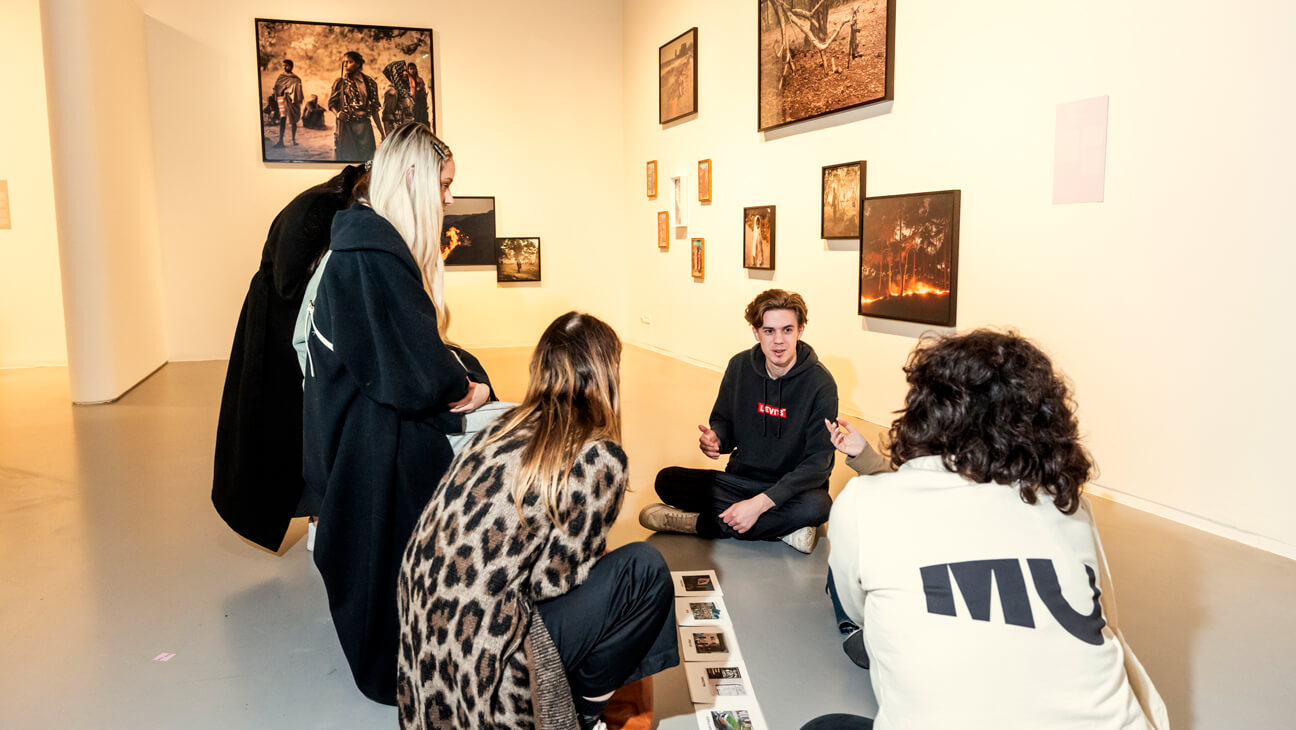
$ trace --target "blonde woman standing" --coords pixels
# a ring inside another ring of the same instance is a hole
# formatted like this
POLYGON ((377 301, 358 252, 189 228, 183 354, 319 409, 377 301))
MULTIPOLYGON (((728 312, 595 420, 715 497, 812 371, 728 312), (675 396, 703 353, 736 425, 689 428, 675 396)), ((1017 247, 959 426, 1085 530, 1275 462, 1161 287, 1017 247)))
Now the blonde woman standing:
POLYGON ((357 685, 368 698, 395 705, 395 673, 398 633, 395 591, 400 555, 435 484, 451 461, 452 451, 445 434, 458 430, 459 415, 480 407, 490 396, 489 385, 474 380, 443 342, 446 315, 439 243, 444 204, 452 201, 449 190, 456 169, 450 150, 424 124, 410 123, 387 137, 374 156, 367 197, 334 217, 329 258, 306 312, 307 359, 304 387, 303 471, 307 493, 304 499, 320 517, 313 557, 324 579, 334 623, 357 685))
POLYGON ((670 574, 658 551, 644 543, 632 543, 604 555, 608 530, 618 515, 627 482, 626 457, 620 446, 619 367, 621 344, 611 327, 592 316, 572 312, 559 317, 546 329, 531 359, 529 388, 524 401, 478 435, 454 461, 422 516, 403 557, 398 590, 401 620, 398 689, 400 723, 403 728, 598 728, 603 707, 615 689, 678 663, 670 574))

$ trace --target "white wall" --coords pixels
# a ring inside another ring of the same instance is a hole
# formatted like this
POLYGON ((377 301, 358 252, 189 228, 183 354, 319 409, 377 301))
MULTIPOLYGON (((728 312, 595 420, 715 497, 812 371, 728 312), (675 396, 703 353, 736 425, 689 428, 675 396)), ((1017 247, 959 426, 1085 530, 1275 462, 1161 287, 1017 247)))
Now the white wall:
POLYGON ((1288 219, 1296 158, 1289 130, 1296 106, 1287 89, 1296 60, 1296 6, 1276 0, 1243 2, 1224 12, 1206 2, 1175 3, 901 2, 897 15, 895 103, 760 134, 755 129, 755 3, 745 1, 625 0, 624 28, 627 338, 716 368, 751 340, 740 313, 748 299, 770 285, 800 290, 812 309, 806 336, 839 379, 843 409, 884 425, 903 401, 901 365, 924 327, 864 319, 855 314, 857 246, 820 241, 817 213, 820 166, 858 159, 868 160, 868 193, 876 195, 956 188, 962 190, 958 326, 1013 326, 1042 345, 1074 382, 1082 426, 1102 472, 1096 484, 1125 500, 1296 556, 1296 512, 1290 506, 1291 476, 1279 457, 1289 448, 1296 397, 1290 379, 1294 352, 1283 301, 1296 261, 1288 219), (1106 203, 1056 206, 1051 201, 1053 127, 1057 103, 1110 94, 1106 203), (643 164, 658 158, 663 182, 677 169, 696 175, 696 160, 710 157, 714 166, 714 203, 694 206, 687 235, 707 238, 707 280, 696 284, 687 273, 687 238, 674 240, 668 254, 655 246, 655 212, 668 206, 668 195, 649 201, 644 195, 643 164), (663 127, 657 123, 657 47, 692 26, 700 27, 699 111, 698 117, 663 127), (767 280, 745 273, 740 264, 741 208, 777 204, 777 271, 767 280))
POLYGON ((67 358, 55 218, 39 0, 3 0, 0 4, 0 67, 8 70, 0 76, 0 98, 5 99, 6 113, 0 115, 0 137, 7 141, 0 145, 0 178, 8 181, 13 229, 0 230, 0 368, 64 364, 67 358))
POLYGON ((450 335, 467 346, 533 344, 552 317, 578 306, 620 324, 623 298, 616 273, 622 270, 620 181, 622 160, 620 4, 598 0, 574 0, 557 12, 545 3, 505 0, 488 4, 378 0, 361 4, 337 0, 195 3, 184 0, 139 0, 148 18, 149 77, 155 138, 169 358, 173 360, 227 358, 239 311, 272 218, 296 193, 335 174, 337 165, 267 165, 260 158, 253 20, 257 17, 433 28, 439 132, 455 151, 458 175, 452 191, 460 195, 495 195, 499 235, 542 238, 542 283, 497 285, 493 270, 449 270, 446 291, 455 322, 450 335))

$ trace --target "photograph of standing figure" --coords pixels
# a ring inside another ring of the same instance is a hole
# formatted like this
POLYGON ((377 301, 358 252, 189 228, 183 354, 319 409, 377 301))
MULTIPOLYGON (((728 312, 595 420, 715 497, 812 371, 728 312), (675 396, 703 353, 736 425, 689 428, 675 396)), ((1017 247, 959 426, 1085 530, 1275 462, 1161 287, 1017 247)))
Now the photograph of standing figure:
POLYGON ((821 212, 821 237, 825 239, 859 239, 861 230, 861 205, 866 191, 866 162, 858 161, 822 167, 821 212))
POLYGON ((743 242, 743 268, 769 270, 774 269, 775 242, 775 206, 744 207, 743 242))

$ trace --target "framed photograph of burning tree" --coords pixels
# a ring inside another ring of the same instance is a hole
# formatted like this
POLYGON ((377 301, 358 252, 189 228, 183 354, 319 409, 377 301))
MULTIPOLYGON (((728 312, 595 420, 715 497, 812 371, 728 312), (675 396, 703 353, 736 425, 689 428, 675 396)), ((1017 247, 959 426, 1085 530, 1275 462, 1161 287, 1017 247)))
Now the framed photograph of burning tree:
POLYGON ((865 195, 867 162, 859 161, 823 167, 821 193, 821 239, 858 239, 860 235, 860 207, 865 195))
POLYGON ((494 266, 496 262, 496 230, 495 197, 457 196, 452 204, 445 209, 441 247, 441 254, 446 266, 494 266))
POLYGON ((859 268, 860 277, 858 313, 864 316, 954 327, 956 318, 960 190, 940 191, 866 198, 863 207, 859 268))
POLYGON ((540 237, 528 238, 498 238, 496 265, 497 282, 541 282, 541 256, 540 237))
POLYGON ((895 0, 797 0, 757 0, 758 58, 758 132, 860 106, 894 99, 895 0))

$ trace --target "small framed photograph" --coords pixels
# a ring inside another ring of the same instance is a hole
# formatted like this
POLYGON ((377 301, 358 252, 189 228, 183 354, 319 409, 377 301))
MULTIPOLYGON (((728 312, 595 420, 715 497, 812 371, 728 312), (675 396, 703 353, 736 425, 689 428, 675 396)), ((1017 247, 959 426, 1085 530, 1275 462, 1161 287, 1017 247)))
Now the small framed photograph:
POLYGON ((701 626, 724 625, 730 624, 729 614, 722 598, 717 596, 708 598, 688 597, 677 597, 675 601, 677 624, 683 626, 701 626))
POLYGON ((738 647, 731 628, 722 626, 710 626, 708 627, 680 627, 680 645, 684 661, 725 662, 739 655, 738 647))
POLYGON ((725 698, 714 705, 699 707, 696 711, 699 730, 769 730, 754 696, 746 698, 725 698))
POLYGON ((940 191, 866 198, 864 204, 859 265, 859 315, 950 327, 956 325, 958 242, 961 191, 957 190, 940 191))
POLYGON ((691 275, 695 278, 705 278, 705 242, 703 238, 692 238, 690 242, 691 250, 691 261, 690 265, 691 275))
POLYGON ((678 175, 671 178, 672 190, 672 224, 676 227, 686 227, 688 216, 687 177, 683 175, 678 175))
POLYGON ((775 269, 775 255, 776 209, 774 205, 743 208, 743 266, 748 269, 771 270, 775 269))
POLYGON ((659 249, 665 250, 669 248, 669 215, 668 211, 661 211, 657 213, 657 241, 659 249))
POLYGON ((653 160, 646 163, 646 186, 648 198, 655 198, 658 192, 657 177, 657 161, 653 160))
POLYGON ((698 198, 699 202, 710 202, 712 199, 712 161, 708 159, 698 161, 698 198))
POLYGON ((691 698, 695 704, 713 704, 721 699, 750 697, 752 692, 745 666, 736 661, 725 662, 685 663, 685 673, 691 698))
POLYGON ((496 227, 495 198, 491 196, 456 196, 453 203, 445 208, 441 246, 441 254, 446 266, 469 266, 480 265, 491 266, 496 264, 496 227))
POLYGON ((538 237, 528 238, 499 238, 496 264, 497 282, 537 282, 541 280, 541 243, 538 237))
POLYGON ((659 124, 665 124, 697 112, 697 87, 698 30, 695 26, 659 48, 659 124))
POLYGON ((676 597, 703 598, 720 597, 722 593, 714 570, 698 570, 694 571, 672 571, 671 575, 676 597))
POLYGON ((821 208, 821 237, 825 239, 856 239, 860 238, 861 222, 860 207, 865 196, 866 186, 866 161, 858 161, 822 167, 821 208))

